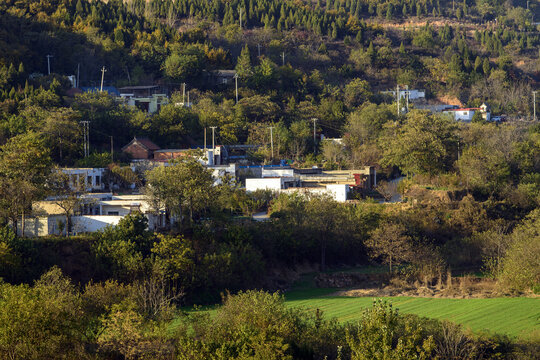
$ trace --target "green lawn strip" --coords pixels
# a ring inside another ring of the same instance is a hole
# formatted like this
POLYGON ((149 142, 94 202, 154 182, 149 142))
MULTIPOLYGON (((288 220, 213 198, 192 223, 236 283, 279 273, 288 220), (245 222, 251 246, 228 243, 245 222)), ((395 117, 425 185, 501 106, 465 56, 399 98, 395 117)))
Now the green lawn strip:
MULTIPOLYGON (((446 319, 460 324, 476 332, 486 330, 497 333, 506 334, 512 336, 522 336, 540 328, 540 299, 526 298, 461 299, 418 298, 410 297, 386 297, 400 312, 414 314, 425 317, 439 319, 446 319)), ((298 306, 310 309, 321 309, 327 317, 336 318, 341 322, 354 321, 359 320, 364 309, 372 305, 374 298, 362 297, 356 298, 352 297, 318 296, 308 300, 307 296, 302 298, 300 293, 295 293, 291 299, 286 296, 286 302, 288 306, 298 306)))

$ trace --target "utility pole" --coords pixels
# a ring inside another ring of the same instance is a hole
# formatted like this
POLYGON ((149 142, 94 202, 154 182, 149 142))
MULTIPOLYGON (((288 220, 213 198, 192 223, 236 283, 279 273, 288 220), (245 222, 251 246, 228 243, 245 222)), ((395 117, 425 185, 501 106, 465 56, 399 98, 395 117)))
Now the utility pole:
POLYGON ((182 83, 183 92, 182 94, 183 98, 182 96, 182 103, 184 107, 185 105, 185 92, 186 84, 184 83, 182 83))
POLYGON ((187 104, 189 108, 190 105, 190 95, 188 90, 187 95, 187 104))
POLYGON ((271 145, 271 157, 273 161, 274 155, 273 138, 273 128, 275 127, 271 126, 268 128, 270 129, 271 145))
POLYGON ((204 129, 204 149, 206 153, 206 139, 207 141, 206 132, 206 126, 204 129))
POLYGON ((218 127, 214 126, 209 127, 212 129, 212 148, 214 152, 215 149, 215 129, 218 127))
POLYGON ((318 120, 317 118, 313 118, 311 119, 313 122, 313 134, 314 150, 314 154, 316 151, 316 123, 318 120))
POLYGON ((101 83, 100 92, 104 91, 103 90, 104 76, 104 75, 107 70, 106 69, 104 65, 101 70, 102 74, 101 83))
POLYGON ((238 104, 238 75, 236 72, 234 76, 235 81, 235 85, 236 97, 236 104, 238 104))
POLYGON ((48 74, 49 76, 51 72, 50 67, 50 58, 55 57, 52 55, 46 55, 48 67, 48 74))
POLYGON ((409 111, 409 92, 408 85, 405 86, 406 92, 405 91, 406 101, 406 110, 408 114, 409 111))
POLYGON ((537 90, 534 90, 532 91, 533 95, 533 120, 536 121, 536 96, 537 90))
POLYGON ((400 113, 400 95, 399 86, 398 84, 396 89, 397 105, 397 114, 399 117, 400 113))
POLYGON ((113 136, 110 136, 111 148, 111 161, 114 162, 114 151, 113 140, 113 136))
POLYGON ((281 56, 282 54, 282 64, 284 67, 285 63, 285 52, 282 52, 281 56))
POLYGON ((262 56, 261 55, 261 47, 260 43, 257 44, 258 52, 258 57, 262 56))

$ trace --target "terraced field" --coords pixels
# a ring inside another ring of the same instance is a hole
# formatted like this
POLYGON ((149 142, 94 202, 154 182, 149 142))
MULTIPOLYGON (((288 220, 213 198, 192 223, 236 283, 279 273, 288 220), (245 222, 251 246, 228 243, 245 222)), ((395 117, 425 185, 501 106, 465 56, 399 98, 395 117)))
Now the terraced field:
MULTIPOLYGON (((402 297, 386 297, 401 313, 408 313, 431 318, 450 320, 476 332, 485 330, 496 333, 505 334, 515 337, 528 337, 532 332, 540 333, 540 298, 501 298, 479 299, 453 299, 402 297)), ((371 306, 374 298, 360 297, 353 297, 331 296, 333 289, 303 289, 292 291, 286 294, 286 303, 290 306, 301 306, 306 308, 322 310, 327 317, 335 317, 341 322, 355 321, 360 318, 364 308, 371 306)))

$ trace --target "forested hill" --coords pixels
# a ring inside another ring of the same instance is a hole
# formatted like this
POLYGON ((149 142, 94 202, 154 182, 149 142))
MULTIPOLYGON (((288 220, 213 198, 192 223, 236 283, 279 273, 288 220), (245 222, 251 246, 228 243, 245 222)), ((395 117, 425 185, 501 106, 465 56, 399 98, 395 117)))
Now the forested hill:
MULTIPOLYGON (((273 31, 257 38, 257 42, 276 56, 274 61, 279 62, 279 50, 287 51, 292 64, 303 65, 297 54, 291 54, 299 44, 311 45, 306 34, 291 45, 289 32, 307 30, 319 45, 326 44, 320 49, 311 49, 326 53, 324 47, 335 49, 341 57, 353 53, 342 72, 362 71, 368 60, 353 52, 365 47, 369 58, 374 58, 373 50, 380 54, 375 66, 381 68, 403 67, 404 63, 392 64, 390 51, 397 51, 401 44, 426 56, 434 56, 455 47, 463 71, 479 70, 485 59, 495 60, 502 55, 517 55, 537 57, 538 35, 531 23, 534 15, 517 2, 514 7, 502 1, 466 1, 460 2, 424 0, 375 1, 353 0, 320 1, 309 3, 298 1, 258 0, 208 1, 202 0, 154 1, 134 0, 123 3, 117 0, 108 2, 79 0, 21 1, 6 0, 0 4, 0 62, 9 72, 9 65, 13 64, 12 74, 22 61, 25 71, 47 73, 47 55, 53 55, 51 71, 61 74, 73 74, 80 64, 82 85, 91 85, 99 80, 101 66, 106 64, 108 81, 148 82, 169 74, 169 80, 181 80, 198 75, 201 69, 232 67, 239 52, 239 44, 251 40, 249 34, 241 35, 238 25, 242 16, 243 30, 262 28, 273 31), (185 73, 167 71, 166 59, 175 53, 190 57, 196 56, 197 60, 185 73), (428 25, 403 31, 389 31, 381 23, 422 23, 427 21, 428 25), (200 43, 199 51, 185 49, 185 43, 200 43), (437 24, 446 19, 451 21, 442 27, 429 25, 429 20, 437 24), (496 20, 498 26, 490 26, 488 22, 496 20), (479 55, 482 64, 475 61, 479 55)), ((537 69, 524 67, 525 72, 534 73, 537 69)), ((4 85, 11 78, 3 76, 4 85)))
MULTIPOLYGON (((201 0, 151 1, 21 0, 5 0, 0 3, 0 143, 32 128, 33 121, 23 112, 38 113, 29 109, 32 104, 48 110, 70 106, 77 116, 93 115, 92 139, 114 137, 123 142, 137 134, 158 137, 165 146, 181 143, 179 134, 201 136, 203 126, 220 125, 220 142, 260 141, 260 130, 248 128, 251 123, 283 122, 284 126, 318 117, 327 136, 342 136, 349 114, 369 103, 391 103, 378 93, 401 84, 426 90, 428 101, 442 101, 473 107, 487 101, 494 113, 522 117, 532 113, 531 92, 538 81, 540 36, 533 22, 537 3, 530 3, 528 11, 521 2, 476 0, 455 1, 395 0, 389 1, 333 0, 315 2, 266 0, 205 1, 201 0), (105 86, 163 84, 173 91, 187 82, 195 106, 193 110, 167 110, 150 122, 143 122, 141 114, 128 114, 110 104, 80 105, 81 100, 71 103, 65 96, 70 86, 65 76, 79 74, 80 86, 99 86, 103 67, 105 86), (239 105, 235 106, 234 86, 217 86, 209 80, 209 72, 218 69, 236 69, 239 76, 239 105)), ((294 152, 296 159, 305 152, 309 123, 301 128, 304 139, 294 152)))

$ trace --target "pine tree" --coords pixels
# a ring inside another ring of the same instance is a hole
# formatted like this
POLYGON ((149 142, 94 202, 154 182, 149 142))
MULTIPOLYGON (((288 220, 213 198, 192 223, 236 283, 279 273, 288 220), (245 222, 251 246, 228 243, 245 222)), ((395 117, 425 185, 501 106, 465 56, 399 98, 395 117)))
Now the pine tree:
POLYGON ((253 72, 250 58, 250 54, 248 46, 246 44, 237 60, 237 64, 235 69, 239 77, 243 79, 246 79, 252 76, 253 72))
POLYGON ((486 76, 489 76, 491 68, 489 60, 486 57, 483 62, 483 68, 482 66, 483 72, 486 76))
POLYGON ((361 44, 362 43, 363 33, 362 35, 362 31, 363 30, 359 29, 356 35, 356 41, 361 44))
POLYGON ((399 49, 399 53, 403 55, 405 54, 405 48, 403 42, 401 42, 399 49))

